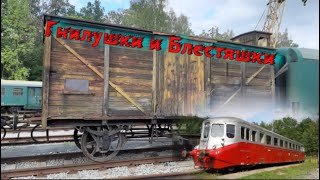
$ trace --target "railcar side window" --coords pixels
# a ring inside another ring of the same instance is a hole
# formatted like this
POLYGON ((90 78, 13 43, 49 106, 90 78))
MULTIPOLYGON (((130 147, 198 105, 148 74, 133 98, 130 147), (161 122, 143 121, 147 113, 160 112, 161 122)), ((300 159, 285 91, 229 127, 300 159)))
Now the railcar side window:
POLYGON ((267 135, 266 137, 267 141, 267 144, 271 145, 271 136, 267 135))
POLYGON ((13 96, 22 96, 23 94, 23 89, 21 88, 13 88, 13 96))
POLYGON ((234 138, 235 136, 235 125, 227 124, 227 137, 230 138, 234 138))
POLYGON ((274 145, 277 146, 278 146, 278 138, 274 138, 274 145))
POLYGON ((204 127, 203 136, 205 138, 207 138, 209 134, 210 128, 210 122, 206 122, 208 123, 205 123, 204 127))
POLYGON ((1 88, 1 96, 4 96, 5 94, 5 88, 1 88))
POLYGON ((292 149, 296 150, 295 149, 295 144, 292 144, 292 149))
POLYGON ((260 143, 264 144, 265 142, 264 138, 265 140, 264 135, 263 133, 260 133, 260 143))
POLYGON ((283 147, 283 140, 280 140, 280 147, 283 147))
POLYGON ((244 127, 241 127, 241 139, 244 139, 245 129, 244 127))
POLYGON ((256 140, 256 131, 252 131, 251 136, 251 140, 255 142, 256 140))
POLYGON ((249 131, 250 133, 250 129, 248 128, 246 128, 246 140, 249 140, 250 135, 249 137, 250 134, 249 131))
POLYGON ((288 142, 286 140, 285 144, 285 148, 288 148, 288 142))
POLYGON ((212 125, 211 136, 214 137, 222 137, 224 134, 224 124, 214 124, 212 125))
POLYGON ((293 144, 289 143, 289 149, 292 149, 292 145, 293 144))

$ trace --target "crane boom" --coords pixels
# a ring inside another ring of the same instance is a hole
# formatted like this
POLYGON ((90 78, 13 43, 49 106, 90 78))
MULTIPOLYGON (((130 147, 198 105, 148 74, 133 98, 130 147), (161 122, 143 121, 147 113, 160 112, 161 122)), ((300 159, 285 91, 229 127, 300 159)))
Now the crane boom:
POLYGON ((278 35, 280 31, 281 21, 282 23, 282 18, 286 2, 285 0, 269 0, 268 5, 267 3, 268 8, 268 12, 266 16, 266 17, 262 31, 268 32, 272 33, 271 40, 271 44, 270 42, 271 47, 275 48, 277 43, 278 35))

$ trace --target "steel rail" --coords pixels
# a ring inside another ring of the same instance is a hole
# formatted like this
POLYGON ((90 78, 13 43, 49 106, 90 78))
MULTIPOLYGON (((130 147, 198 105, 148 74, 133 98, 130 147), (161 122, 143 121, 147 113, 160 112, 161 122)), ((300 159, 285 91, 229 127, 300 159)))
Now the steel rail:
MULTIPOLYGON (((25 156, 5 157, 1 157, 1 163, 6 163, 8 164, 32 161, 45 161, 53 159, 70 159, 76 157, 85 157, 82 152, 78 151, 80 152, 69 152, 63 153, 47 154, 35 155, 29 156, 25 156)), ((166 145, 168 146, 160 146, 144 148, 134 149, 125 149, 120 151, 119 154, 119 155, 127 153, 139 153, 151 151, 158 151, 171 150, 175 150, 173 149, 178 147, 176 146, 166 145)))
POLYGON ((125 160, 115 161, 111 161, 103 163, 97 163, 93 162, 91 163, 75 164, 59 166, 44 167, 36 168, 29 168, 13 170, 7 170, 1 171, 1 179, 6 179, 18 177, 29 176, 35 176, 42 177, 49 174, 65 172, 73 173, 78 171, 90 169, 90 170, 99 169, 103 169, 121 166, 131 166, 143 164, 148 164, 153 163, 155 164, 165 162, 175 161, 179 161, 181 159, 177 156, 165 156, 163 157, 157 157, 138 159, 125 160))

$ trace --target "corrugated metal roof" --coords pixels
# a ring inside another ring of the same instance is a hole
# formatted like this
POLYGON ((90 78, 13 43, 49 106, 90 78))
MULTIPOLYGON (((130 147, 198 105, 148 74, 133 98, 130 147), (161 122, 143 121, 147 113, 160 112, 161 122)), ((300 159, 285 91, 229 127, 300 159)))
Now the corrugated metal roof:
POLYGON ((301 53, 301 54, 303 58, 308 59, 319 60, 319 50, 314 49, 302 48, 297 48, 301 53))
POLYGON ((272 35, 272 33, 263 31, 262 31, 255 30, 251 31, 243 33, 231 38, 231 40, 237 39, 238 37, 246 35, 252 33, 257 33, 269 35, 272 35))
POLYGON ((14 80, 5 80, 1 79, 1 86, 5 85, 10 86, 21 86, 36 87, 42 87, 42 82, 40 81, 30 81, 14 80))

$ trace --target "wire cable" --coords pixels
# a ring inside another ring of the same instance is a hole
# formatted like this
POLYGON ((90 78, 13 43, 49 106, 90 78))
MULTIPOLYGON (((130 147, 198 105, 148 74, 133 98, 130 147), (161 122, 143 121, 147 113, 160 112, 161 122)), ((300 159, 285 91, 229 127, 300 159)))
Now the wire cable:
POLYGON ((270 3, 268 3, 265 8, 256 26, 255 29, 255 31, 260 22, 269 4, 270 3))

